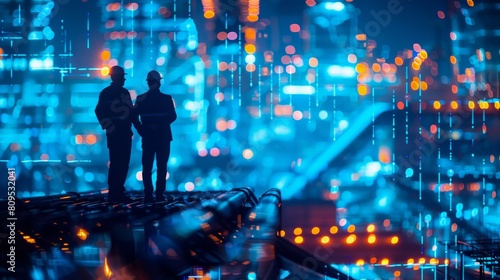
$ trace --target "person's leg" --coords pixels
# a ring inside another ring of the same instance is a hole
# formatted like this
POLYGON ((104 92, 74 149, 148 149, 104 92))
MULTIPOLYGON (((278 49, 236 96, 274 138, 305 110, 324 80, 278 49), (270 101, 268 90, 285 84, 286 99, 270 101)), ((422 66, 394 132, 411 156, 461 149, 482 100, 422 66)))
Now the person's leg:
POLYGON ((109 152, 109 156, 108 179, 108 197, 109 201, 118 201, 121 193, 121 189, 118 182, 119 172, 118 173, 119 167, 119 158, 120 150, 119 143, 117 137, 114 137, 114 134, 107 134, 107 144, 109 152))
POLYGON ((116 187, 116 174, 115 176, 116 170, 115 165, 113 165, 113 162, 116 162, 115 158, 118 151, 118 150, 115 145, 114 146, 113 140, 111 137, 107 136, 107 143, 109 154, 108 178, 108 196, 109 200, 110 200, 114 199, 117 195, 114 193, 117 192, 116 187))
POLYGON ((142 163, 143 169, 142 173, 144 188, 144 194, 146 200, 152 200, 153 189, 152 176, 152 171, 154 159, 154 154, 155 152, 154 147, 151 142, 144 138, 142 140, 143 155, 142 153, 142 163))
POLYGON ((128 136, 124 137, 120 137, 117 135, 112 134, 107 136, 109 153, 110 159, 110 164, 108 172, 108 181, 109 191, 108 195, 110 199, 116 201, 122 199, 124 196, 125 189, 124 185, 128 173, 130 160, 131 150, 131 144, 132 140, 128 136))
POLYGON ((170 147, 171 141, 166 141, 160 143, 158 147, 157 158, 157 173, 156 190, 156 194, 157 200, 164 200, 164 194, 166 187, 166 182, 167 166, 170 154, 170 147))
POLYGON ((117 182, 116 182, 119 187, 121 192, 124 193, 125 191, 125 184, 128 174, 130 162, 131 154, 132 142, 132 138, 129 136, 125 136, 121 139, 120 146, 120 150, 118 158, 117 182))

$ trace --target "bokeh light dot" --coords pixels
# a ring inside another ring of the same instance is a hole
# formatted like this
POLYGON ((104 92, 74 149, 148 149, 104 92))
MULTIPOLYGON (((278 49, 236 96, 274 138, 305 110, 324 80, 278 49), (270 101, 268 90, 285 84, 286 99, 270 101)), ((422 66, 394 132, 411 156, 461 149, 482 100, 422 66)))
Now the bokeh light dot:
POLYGON ((297 24, 291 24, 290 27, 290 31, 296 33, 300 31, 301 29, 299 25, 297 24))
POLYGON ((238 37, 237 33, 233 31, 231 33, 230 31, 227 35, 227 38, 230 40, 236 40, 238 37))
POLYGON ((250 149, 245 149, 244 151, 243 149, 242 155, 244 158, 248 160, 252 158, 254 155, 253 151, 250 149))

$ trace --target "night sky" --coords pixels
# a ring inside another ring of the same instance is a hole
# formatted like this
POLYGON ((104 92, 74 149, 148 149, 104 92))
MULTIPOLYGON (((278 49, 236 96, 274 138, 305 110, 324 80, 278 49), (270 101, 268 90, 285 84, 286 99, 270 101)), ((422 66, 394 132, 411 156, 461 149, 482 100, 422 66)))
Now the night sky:
POLYGON ((371 30, 375 30, 370 22, 377 22, 380 29, 379 35, 372 37, 381 45, 386 44, 390 46, 392 50, 410 49, 414 43, 419 43, 424 48, 432 47, 437 38, 438 33, 442 39, 449 39, 449 31, 448 18, 440 19, 437 14, 439 10, 447 14, 447 5, 445 0, 436 1, 426 0, 415 1, 409 0, 370 1, 362 0, 352 2, 360 9, 359 24, 359 29, 366 30, 367 35, 371 30), (391 9, 399 12, 390 15, 390 19, 385 20, 385 15, 389 15, 390 7, 398 7, 391 9), (377 21, 375 14, 380 15, 380 20, 377 21), (386 25, 384 28, 382 24, 386 25))
MULTIPOLYGON (((447 1, 418 0, 420 1, 408 0, 371 1, 363 0, 357 0, 352 2, 358 10, 359 14, 358 21, 359 30, 367 32, 369 38, 377 41, 379 47, 383 45, 389 45, 391 56, 396 55, 398 50, 411 49, 414 43, 418 43, 424 48, 430 49, 434 47, 438 38, 448 43, 450 30, 447 1), (446 16, 443 20, 437 16, 438 11, 443 11, 446 16), (390 10, 398 12, 391 15, 390 10)), ((84 53, 88 50, 85 45, 86 21, 86 14, 89 13, 91 20, 90 29, 92 41, 91 48, 101 46, 104 42, 104 37, 100 31, 102 23, 100 19, 101 7, 93 1, 84 2, 80 1, 72 1, 60 5, 60 13, 56 13, 52 22, 58 22, 64 18, 66 28, 70 31, 67 36, 74 42, 75 52, 80 49, 84 53), (74 10, 83 11, 78 13, 74 10)), ((297 21, 301 21, 301 17, 306 6, 302 0, 276 2, 271 9, 261 8, 263 16, 278 18, 285 17, 290 18, 297 17, 297 21)), ((200 3, 193 3, 193 14, 202 7, 200 3)), ((203 31, 204 26, 201 22, 197 22, 199 31, 203 31)), ((183 2, 179 0, 178 5, 183 2)), ((178 17, 183 17, 179 13, 178 17)), ((187 1, 184 2, 187 6, 187 1)))

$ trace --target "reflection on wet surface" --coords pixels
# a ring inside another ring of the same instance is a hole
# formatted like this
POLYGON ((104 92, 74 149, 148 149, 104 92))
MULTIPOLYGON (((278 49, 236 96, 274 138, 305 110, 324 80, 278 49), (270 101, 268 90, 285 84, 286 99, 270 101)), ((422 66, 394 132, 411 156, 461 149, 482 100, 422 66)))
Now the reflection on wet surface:
POLYGON ((281 194, 274 188, 257 198, 250 189, 234 189, 227 192, 216 192, 168 193, 164 202, 145 204, 138 193, 130 193, 128 201, 118 204, 108 203, 104 193, 69 194, 17 201, 18 211, 16 254, 16 277, 23 279, 259 279, 273 279, 293 277, 294 273, 308 273, 312 276, 340 275, 340 272, 316 259, 310 254, 278 236, 281 229, 281 194), (306 257, 318 264, 312 269, 296 269, 306 257), (291 260, 285 260, 291 255, 291 260))

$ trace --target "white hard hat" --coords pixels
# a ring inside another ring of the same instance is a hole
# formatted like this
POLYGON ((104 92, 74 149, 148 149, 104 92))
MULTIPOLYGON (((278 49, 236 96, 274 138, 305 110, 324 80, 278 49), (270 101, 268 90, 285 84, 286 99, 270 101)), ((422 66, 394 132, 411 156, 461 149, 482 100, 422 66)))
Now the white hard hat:
POLYGON ((154 80, 160 82, 161 78, 162 79, 161 75, 158 71, 154 70, 150 71, 147 75, 147 79, 145 80, 154 80))

